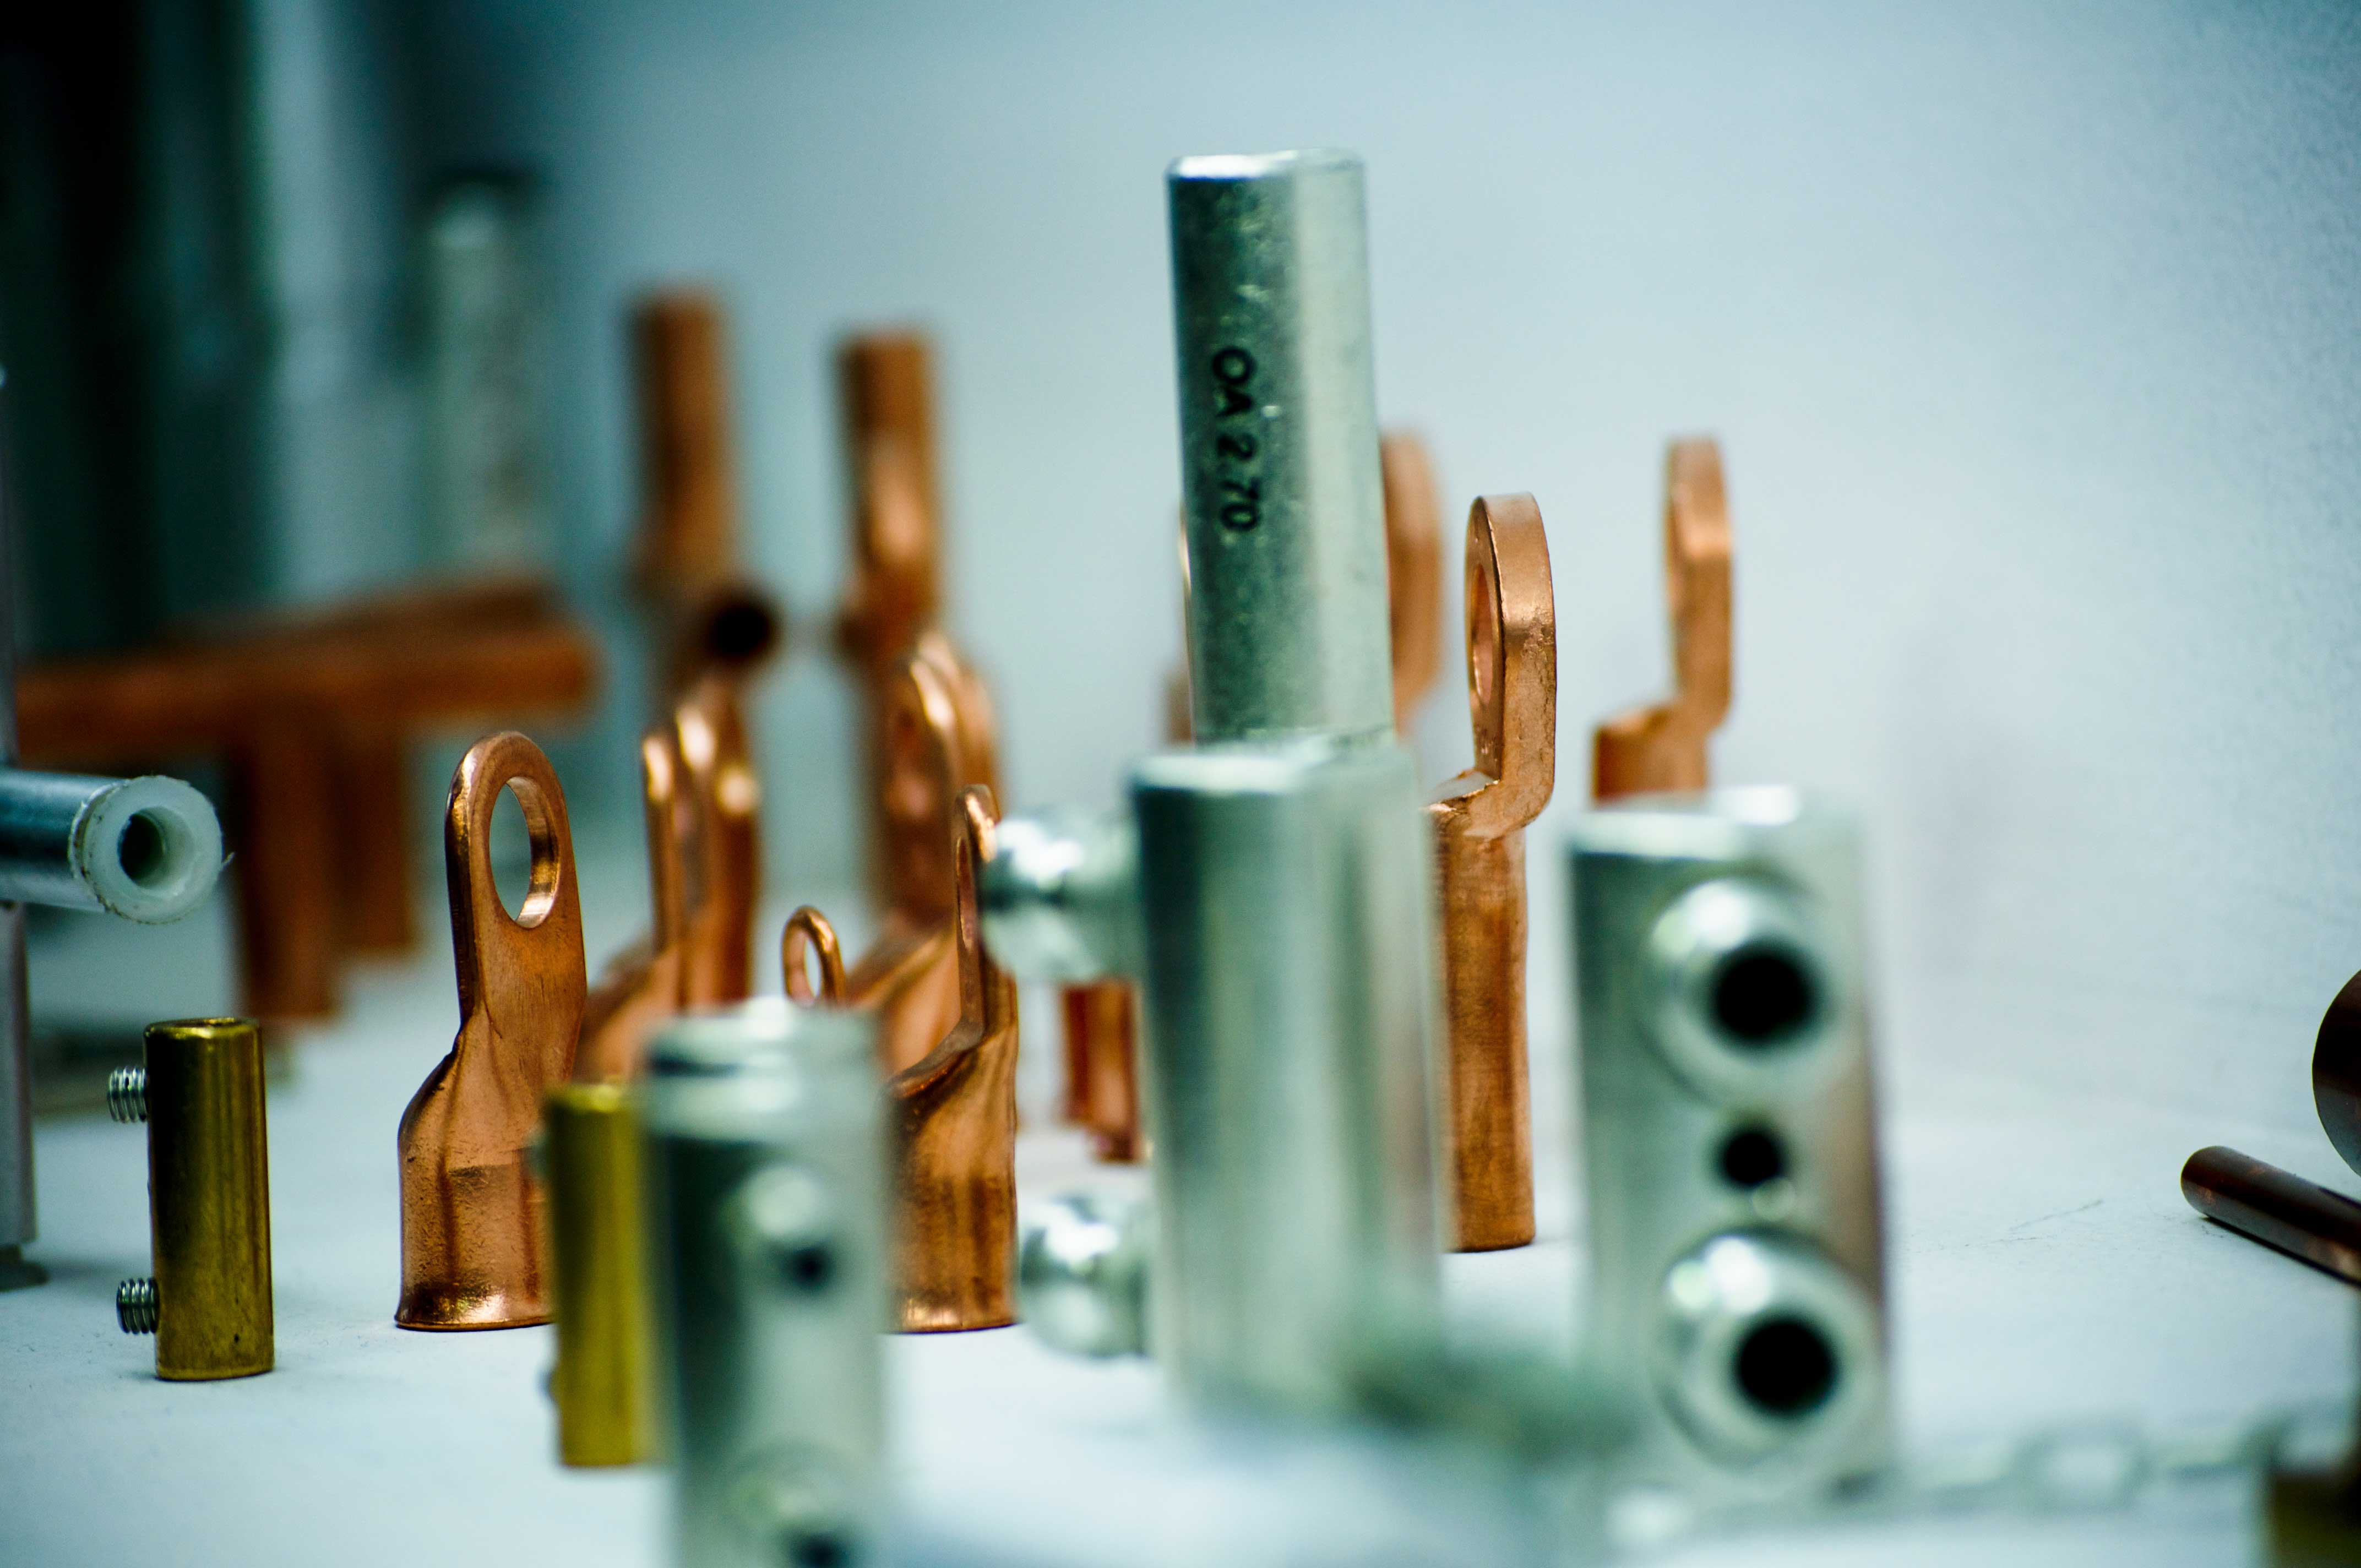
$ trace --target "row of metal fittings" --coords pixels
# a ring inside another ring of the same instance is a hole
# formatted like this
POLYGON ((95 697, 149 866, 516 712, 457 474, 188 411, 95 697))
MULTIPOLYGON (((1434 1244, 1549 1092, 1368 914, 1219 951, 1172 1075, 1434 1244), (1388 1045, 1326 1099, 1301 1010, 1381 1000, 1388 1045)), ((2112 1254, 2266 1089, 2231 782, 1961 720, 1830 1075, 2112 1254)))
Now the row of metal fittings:
MULTIPOLYGON (((1184 159, 1170 170, 1190 663, 1170 748, 1135 764, 1120 813, 998 815, 993 717, 983 683, 935 623, 937 513, 922 356, 906 340, 856 347, 846 367, 863 546, 844 641, 862 663, 880 922, 869 950, 848 959, 827 916, 798 909, 781 938, 788 996, 749 1000, 759 804, 734 671, 684 667, 641 752, 653 904, 650 936, 589 983, 563 789, 543 752, 514 732, 480 740, 456 769, 445 827, 461 1026, 401 1119, 402 1326, 453 1331, 555 1321, 559 1453, 571 1464, 670 1464, 680 1562, 842 1564, 874 1560, 889 1513, 880 1322, 917 1333, 1028 1322, 1050 1343, 1089 1355, 1152 1354, 1184 1409, 1277 1423, 1473 1442, 1515 1470, 1587 1476, 1579 1539, 1605 1548, 1803 1512, 2037 1501, 2056 1474, 2030 1446, 1950 1485, 1897 1464, 1892 1433, 1857 831, 1847 813, 1784 789, 1708 790, 1707 742, 1730 702, 1730 534, 1719 452, 1706 440, 1671 448, 1664 518, 1675 692, 1596 730, 1590 811, 1568 840, 1589 1270, 1579 1365, 1544 1367, 1451 1348, 1443 1329, 1440 1253, 1521 1247, 1535 1236, 1525 1003, 1525 829, 1554 791, 1556 650, 1548 542, 1531 495, 1477 499, 1464 536, 1473 768, 1429 791, 1395 729, 1434 677, 1440 527, 1422 454, 1376 428, 1359 161, 1341 153, 1184 159), (1070 1113, 1108 1160, 1148 1160, 1152 1200, 1088 1193, 1042 1201, 1018 1246, 1016 1068, 1017 982, 1064 987, 1070 1113), (493 881, 489 823, 503 789, 523 807, 533 870, 513 914, 493 881)), ((165 1376, 231 1375, 269 1365, 268 1212, 244 1222, 261 1259, 260 1302, 168 1252, 159 1206, 157 1281, 126 1294, 126 1322, 155 1328, 165 1376), (250 1365, 173 1336, 241 1312, 250 1365)), ((155 1160, 176 1160, 158 1101, 197 1051, 252 1044, 220 1023, 151 1034, 144 1096, 155 1160)))

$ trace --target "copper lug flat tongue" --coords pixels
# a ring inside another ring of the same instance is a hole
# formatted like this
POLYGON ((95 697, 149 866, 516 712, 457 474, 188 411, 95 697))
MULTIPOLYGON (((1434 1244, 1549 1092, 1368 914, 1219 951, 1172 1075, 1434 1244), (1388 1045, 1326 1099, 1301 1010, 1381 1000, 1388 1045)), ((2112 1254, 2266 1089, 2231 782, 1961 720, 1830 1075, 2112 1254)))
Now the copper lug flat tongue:
POLYGON ((417 1329, 489 1329, 539 1322, 548 1318, 540 1188, 527 1168, 527 1151, 539 1129, 543 1095, 572 1071, 584 1012, 587 981, 575 867, 563 790, 544 754, 522 734, 503 731, 472 746, 455 773, 445 822, 445 848, 461 1023, 454 1045, 412 1098, 400 1124, 402 1289, 395 1321, 417 1329), (505 786, 522 808, 532 849, 530 882, 519 914, 509 915, 494 882, 489 842, 494 805, 505 786))
POLYGON ((1620 715, 1598 728, 1594 737, 1593 796, 1601 802, 1633 794, 1702 790, 1709 781, 1708 742, 1727 715, 1732 693, 1731 539, 1721 463, 1717 443, 1701 438, 1675 442, 1667 453, 1664 527, 1666 586, 1672 626, 1675 690, 1669 699, 1620 715))
POLYGON ((1556 671, 1554 598, 1547 543, 1539 509, 1530 494, 1485 497, 1471 507, 1466 533, 1466 588, 1475 768, 1445 784, 1427 808, 1435 839, 1444 978, 1451 1168, 1457 1250, 1488 1250, 1527 1245, 1534 1234, 1525 983, 1527 918, 1523 832, 1554 794, 1556 671))

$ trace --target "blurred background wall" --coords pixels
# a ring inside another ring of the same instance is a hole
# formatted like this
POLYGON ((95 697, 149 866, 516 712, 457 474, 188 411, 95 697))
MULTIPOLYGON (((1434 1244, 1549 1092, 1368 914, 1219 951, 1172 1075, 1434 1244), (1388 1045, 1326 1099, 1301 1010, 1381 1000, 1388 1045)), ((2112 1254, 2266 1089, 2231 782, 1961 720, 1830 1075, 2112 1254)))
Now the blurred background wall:
MULTIPOLYGON (((208 598, 307 596, 425 564, 414 236, 438 179, 462 166, 528 171, 537 191, 551 561, 626 647, 620 577, 639 488, 621 312, 650 283, 709 280, 728 299, 749 553, 796 611, 798 648, 762 709, 775 882, 820 891, 851 882, 850 696, 819 652, 847 554, 829 349, 853 324, 917 323, 939 345, 952 623, 996 683, 1012 802, 1112 801, 1126 761, 1158 739, 1163 674, 1179 659, 1175 445, 1161 168, 1182 152, 1342 144, 1367 159, 1381 414, 1429 436, 1455 521, 1476 492, 1530 488, 1552 524, 1561 630, 1561 817, 1582 795, 1590 724, 1666 682, 1657 516, 1665 438, 1709 431, 1724 442, 1737 547, 1738 701, 1717 757, 1724 779, 1801 781, 1858 800, 1872 828, 1885 1047, 1905 1090, 1958 1068, 2068 1091, 2213 1107, 2227 1121, 2307 1122, 2303 1070, 2319 1010, 2361 959, 2361 828, 2351 805, 2361 680, 2361 15, 2346 5, 652 5, 612 0, 216 0, 136 11, 148 71, 186 31, 230 63, 226 96, 179 98, 195 137, 236 148, 223 195, 148 149, 141 210, 225 237, 141 288, 142 309, 215 323, 219 353, 256 363, 246 444, 193 442, 208 402, 160 372, 140 435, 166 526, 148 543, 169 586, 196 554, 208 598), (225 466, 213 513, 167 481, 225 466)), ((559 756, 571 791, 623 834, 643 685, 625 662, 595 734, 559 756)), ((89 498, 27 496, 40 595, 80 594, 95 639, 124 630, 87 559, 55 541, 114 513, 89 498)), ((1535 986, 1564 984, 1555 833, 1535 833, 1535 986)), ((1465 763, 1465 718, 1445 692, 1421 729, 1437 779, 1465 763)))

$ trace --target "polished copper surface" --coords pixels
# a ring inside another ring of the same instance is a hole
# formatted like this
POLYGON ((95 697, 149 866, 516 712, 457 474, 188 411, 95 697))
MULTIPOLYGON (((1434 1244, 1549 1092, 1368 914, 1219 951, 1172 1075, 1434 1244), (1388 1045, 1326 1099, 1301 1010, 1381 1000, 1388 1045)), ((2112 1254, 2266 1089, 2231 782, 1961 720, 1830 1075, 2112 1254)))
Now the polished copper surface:
POLYGON ((641 741, 644 826, 653 909, 650 934, 608 961, 586 1003, 572 1077, 582 1082, 622 1080, 638 1077, 648 1042, 664 1022, 686 1005, 687 882, 692 812, 684 785, 684 767, 673 726, 651 727, 641 741))
POLYGON ((2202 1214, 2251 1238, 2354 1284, 2361 1284, 2361 1203, 2227 1147, 2213 1146, 2193 1153, 2181 1170, 2180 1182, 2185 1199, 2202 1214))
POLYGON ((1382 437, 1380 454, 1389 567, 1389 606, 1396 730, 1408 733, 1417 709, 1439 677, 1443 667, 1443 616, 1441 500, 1424 442, 1414 434, 1398 430, 1382 437))
POLYGON ((1540 510, 1530 494, 1483 497, 1471 507, 1466 533, 1465 583, 1474 767, 1443 785, 1427 809, 1433 828, 1444 955, 1452 1175, 1457 1251, 1524 1246, 1534 1235, 1525 985, 1527 909, 1523 828, 1543 809, 1554 792, 1556 684, 1554 596, 1547 543, 1540 510))
POLYGON ((1143 1158, 1137 1061, 1137 988, 1126 980, 1108 980, 1061 989, 1067 1077, 1063 1120, 1086 1130, 1096 1159, 1113 1163, 1131 1163, 1143 1158))
POLYGON ((635 547, 633 577, 653 619, 667 703, 717 670, 741 674, 769 656, 780 641, 783 616, 774 598, 746 574, 737 551, 738 496, 731 442, 725 318, 719 299, 708 291, 685 287, 643 295, 632 312, 632 338, 646 499, 635 547))
MULTIPOLYGON (((954 819, 954 916, 951 928, 959 1004, 956 1019, 934 1048, 887 1080, 897 1149, 897 1324, 905 1332, 946 1332, 1001 1326, 1014 1321, 1010 1279, 1015 1241, 1015 1074, 1017 1039, 1016 987, 984 951, 975 901, 976 866, 990 855, 994 815, 989 791, 972 787, 960 795, 954 819)), ((835 933, 824 916, 807 905, 791 916, 782 945, 788 995, 804 1005, 858 1005, 835 933)))
MULTIPOLYGON (((881 1071, 896 1073, 933 1051, 961 1016, 960 974, 953 930, 955 923, 955 855, 950 832, 961 790, 995 784, 990 710, 980 682, 960 663, 946 640, 928 634, 898 662, 896 678, 885 686, 880 817, 885 827, 883 883, 892 894, 871 948, 842 971, 844 1004, 879 1009, 881 1071)), ((801 970, 798 925, 793 919, 783 936, 783 958, 792 989, 801 970)), ((835 934, 817 911, 798 912, 806 936, 824 927, 832 945, 835 934)))
POLYGON ((959 1021, 933 1051, 888 1080, 898 1147, 899 1326, 906 1332, 993 1328, 1014 1321, 1011 1278, 1016 1234, 1015 1138, 1017 1022, 1016 984, 991 960, 983 944, 975 891, 977 866, 991 854, 995 814, 989 791, 974 787, 961 793, 957 810, 955 943, 960 1000, 959 1021))
POLYGON ((1728 713, 1732 693, 1731 539, 1719 445, 1709 438, 1674 442, 1667 454, 1664 528, 1666 586, 1672 626, 1674 692, 1668 700, 1623 714, 1598 727, 1594 737, 1593 796, 1602 801, 1638 793, 1699 790, 1708 784, 1708 740, 1728 713))
POLYGON ((445 855, 461 1023, 454 1045, 411 1100, 400 1124, 402 1286, 396 1323, 418 1329, 488 1329, 539 1322, 548 1316, 543 1258, 542 1198, 526 1165, 545 1091, 572 1070, 582 1023, 587 985, 578 894, 563 791, 545 756, 527 737, 504 731, 471 746, 454 774, 445 822, 445 855), (489 844, 493 806, 505 785, 522 806, 532 847, 531 879, 518 916, 510 916, 494 883, 489 844))
POLYGON ((697 895, 687 915, 684 945, 683 1003, 690 1008, 708 1008, 743 1001, 750 993, 754 921, 760 896, 760 784, 750 757, 739 681, 710 674, 697 682, 676 709, 674 727, 678 753, 685 771, 685 793, 697 820, 697 895))
POLYGON ((885 333, 852 336, 839 348, 838 364, 841 424, 853 493, 851 582, 838 626, 840 643, 856 666, 874 675, 884 675, 940 613, 939 511, 929 344, 920 334, 885 333))

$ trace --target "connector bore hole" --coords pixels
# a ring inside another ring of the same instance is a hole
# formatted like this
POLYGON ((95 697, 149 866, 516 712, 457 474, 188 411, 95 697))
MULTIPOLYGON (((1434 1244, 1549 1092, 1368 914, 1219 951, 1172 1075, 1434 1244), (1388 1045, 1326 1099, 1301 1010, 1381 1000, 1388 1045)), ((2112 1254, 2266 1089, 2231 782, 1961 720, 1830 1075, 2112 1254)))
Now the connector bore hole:
POLYGON ((1784 1315, 1761 1323, 1746 1334, 1736 1352, 1734 1373, 1739 1388, 1754 1406, 1775 1418, 1796 1419, 1806 1416, 1825 1403, 1834 1389, 1839 1370, 1834 1350, 1819 1328, 1800 1318, 1784 1315))
POLYGON ((1740 1189, 1753 1190, 1786 1174, 1785 1151, 1776 1134, 1765 1127, 1749 1126, 1735 1131, 1721 1144, 1717 1163, 1724 1179, 1740 1189))
POLYGON ((116 859, 126 876, 142 887, 153 890, 168 884, 174 877, 173 830, 176 826, 153 812, 143 810, 129 816, 117 838, 116 859))
POLYGON ((1757 942, 1741 948, 1722 961, 1713 977, 1710 994, 1712 1016, 1722 1030, 1741 1046, 1759 1047, 1783 1043, 1812 1025, 1820 1005, 1814 976, 1801 957, 1783 945, 1757 942))

